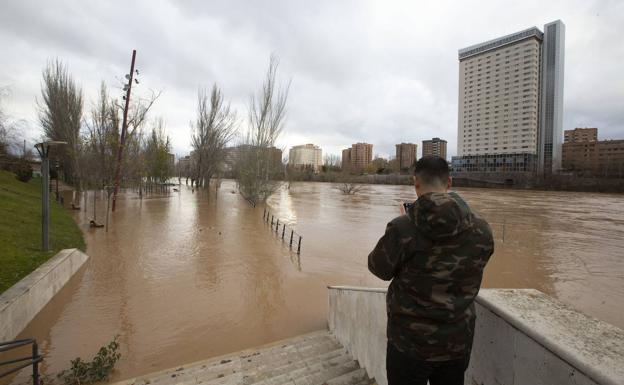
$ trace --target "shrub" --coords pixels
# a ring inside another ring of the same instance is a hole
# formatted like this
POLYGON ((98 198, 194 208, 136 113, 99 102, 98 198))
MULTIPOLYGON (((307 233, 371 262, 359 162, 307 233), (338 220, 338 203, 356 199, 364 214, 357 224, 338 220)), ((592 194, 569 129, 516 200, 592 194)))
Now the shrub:
POLYGON ((32 174, 33 172, 32 168, 28 162, 24 160, 20 160, 14 167, 14 172, 16 175, 16 179, 17 179, 22 182, 26 183, 32 178, 32 174))
POLYGON ((57 377, 63 380, 64 384, 69 385, 83 385, 106 380, 108 379, 116 363, 119 359, 121 355, 118 351, 119 347, 117 340, 119 336, 117 336, 106 346, 102 346, 91 362, 85 362, 79 357, 71 361, 71 368, 60 372, 57 377))

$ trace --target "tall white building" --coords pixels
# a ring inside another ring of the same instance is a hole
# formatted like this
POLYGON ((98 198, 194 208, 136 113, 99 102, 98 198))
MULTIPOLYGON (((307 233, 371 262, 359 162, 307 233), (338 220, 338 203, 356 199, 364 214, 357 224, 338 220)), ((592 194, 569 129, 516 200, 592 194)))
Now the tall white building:
POLYGON ((314 171, 317 172, 319 171, 322 165, 322 151, 320 147, 313 144, 306 144, 292 147, 289 152, 289 158, 288 162, 289 166, 296 167, 305 167, 309 166, 313 167, 314 171))
POLYGON ((458 156, 453 159, 454 170, 488 172, 517 171, 547 173, 559 171, 561 164, 563 98, 564 26, 560 20, 545 25, 545 33, 535 27, 459 50, 459 85, 458 156))

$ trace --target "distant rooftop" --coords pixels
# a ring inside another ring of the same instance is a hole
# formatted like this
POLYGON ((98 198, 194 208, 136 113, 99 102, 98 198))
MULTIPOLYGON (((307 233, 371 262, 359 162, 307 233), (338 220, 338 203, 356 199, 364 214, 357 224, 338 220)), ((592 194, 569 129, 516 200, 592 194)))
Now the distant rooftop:
POLYGON ((458 51, 459 60, 465 59, 472 56, 488 51, 529 38, 534 37, 539 40, 543 40, 543 33, 536 27, 532 27, 525 30, 511 34, 498 38, 464 48, 458 51))

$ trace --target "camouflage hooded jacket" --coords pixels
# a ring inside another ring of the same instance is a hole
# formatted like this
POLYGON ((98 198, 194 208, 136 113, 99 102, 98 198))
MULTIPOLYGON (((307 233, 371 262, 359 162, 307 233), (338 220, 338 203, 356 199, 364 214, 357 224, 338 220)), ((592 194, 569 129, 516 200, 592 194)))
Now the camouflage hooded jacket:
POLYGON ((474 332, 475 314, 473 302, 480 288, 483 270, 494 249, 493 239, 490 227, 485 220, 471 212, 467 204, 455 193, 429 193, 420 197, 405 215, 396 218, 388 223, 385 233, 368 257, 369 270, 383 280, 392 280, 387 292, 388 340, 399 350, 421 359, 432 361, 443 361, 463 358, 470 353, 474 332))

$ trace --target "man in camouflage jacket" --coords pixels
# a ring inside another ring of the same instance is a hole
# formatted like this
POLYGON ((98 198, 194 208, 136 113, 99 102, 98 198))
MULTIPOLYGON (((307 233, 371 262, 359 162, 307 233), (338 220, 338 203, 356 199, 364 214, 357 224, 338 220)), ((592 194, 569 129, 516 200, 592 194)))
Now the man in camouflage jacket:
POLYGON ((382 280, 392 280, 387 293, 388 335, 387 368, 389 385, 401 384, 446 385, 464 384, 464 372, 468 365, 474 332, 475 314, 473 302, 479 291, 483 270, 493 252, 494 246, 490 227, 486 221, 471 211, 467 204, 454 192, 448 193, 451 184, 448 163, 440 157, 425 157, 416 162, 414 180, 418 200, 408 206, 405 215, 400 216, 388 223, 385 233, 368 257, 369 270, 382 280))

